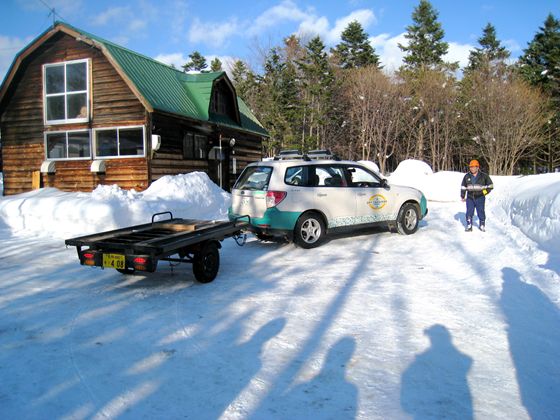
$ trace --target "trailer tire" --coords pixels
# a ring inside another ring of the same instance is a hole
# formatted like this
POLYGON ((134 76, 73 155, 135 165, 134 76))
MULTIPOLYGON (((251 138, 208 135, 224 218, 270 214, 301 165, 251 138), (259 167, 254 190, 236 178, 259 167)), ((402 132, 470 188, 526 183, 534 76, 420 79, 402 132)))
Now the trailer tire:
POLYGON ((203 283, 207 283, 211 282, 216 278, 219 268, 220 259, 218 247, 215 241, 203 243, 201 249, 195 254, 193 264, 193 272, 198 282, 203 283))
POLYGON ((124 275, 134 275, 135 273, 135 269, 133 268, 126 268, 122 269, 116 269, 118 272, 124 275))

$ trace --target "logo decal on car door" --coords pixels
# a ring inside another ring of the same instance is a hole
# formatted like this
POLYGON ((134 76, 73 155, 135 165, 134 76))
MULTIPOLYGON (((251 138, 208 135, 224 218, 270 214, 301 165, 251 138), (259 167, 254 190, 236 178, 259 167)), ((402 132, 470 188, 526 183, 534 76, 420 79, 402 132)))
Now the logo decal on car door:
POLYGON ((383 195, 379 194, 374 194, 376 195, 371 196, 367 203, 373 210, 379 210, 381 209, 387 204, 387 200, 383 195))

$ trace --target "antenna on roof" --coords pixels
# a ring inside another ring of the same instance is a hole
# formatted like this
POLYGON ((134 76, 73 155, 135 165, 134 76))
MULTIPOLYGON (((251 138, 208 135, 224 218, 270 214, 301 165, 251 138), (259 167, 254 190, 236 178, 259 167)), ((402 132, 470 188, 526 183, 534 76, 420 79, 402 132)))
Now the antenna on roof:
POLYGON ((64 19, 61 15, 57 13, 54 7, 52 7, 47 3, 43 0, 39 0, 43 5, 49 9, 49 12, 48 17, 52 16, 53 20, 53 28, 54 26, 56 21, 57 15, 61 20, 65 20, 64 19))

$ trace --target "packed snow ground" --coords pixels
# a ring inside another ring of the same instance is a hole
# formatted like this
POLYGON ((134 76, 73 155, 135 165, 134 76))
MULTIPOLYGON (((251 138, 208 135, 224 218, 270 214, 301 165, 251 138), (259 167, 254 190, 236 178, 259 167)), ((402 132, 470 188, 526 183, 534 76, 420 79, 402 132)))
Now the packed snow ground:
POLYGON ((74 248, 65 249, 62 238, 147 221, 152 213, 171 209, 176 216, 225 218, 229 198, 202 174, 165 178, 143 193, 126 192, 114 187, 102 187, 90 194, 61 192, 49 189, 0 199, 0 351, 0 418, 190 418, 194 419, 345 418, 560 418, 560 174, 519 177, 493 177, 497 188, 487 198, 488 232, 463 232, 464 204, 458 201, 461 173, 434 173, 420 162, 403 162, 390 181, 419 186, 429 198, 429 213, 416 235, 403 236, 380 230, 335 237, 319 248, 306 251, 288 243, 260 242, 251 237, 242 249, 231 240, 224 240, 220 274, 212 284, 196 284, 190 266, 161 266, 156 274, 124 277, 115 271, 80 267, 74 248))

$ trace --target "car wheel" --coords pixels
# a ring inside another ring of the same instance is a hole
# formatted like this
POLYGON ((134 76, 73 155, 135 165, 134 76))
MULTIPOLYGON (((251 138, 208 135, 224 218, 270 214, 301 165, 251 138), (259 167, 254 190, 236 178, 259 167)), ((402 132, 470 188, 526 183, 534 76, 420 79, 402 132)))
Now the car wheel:
POLYGON ((301 247, 307 249, 319 246, 321 243, 325 235, 325 225, 320 215, 316 213, 305 213, 298 220, 294 232, 294 242, 301 247))
POLYGON ((401 208, 397 220, 397 228, 399 233, 405 235, 409 235, 415 233, 418 228, 419 220, 419 211, 418 206, 412 203, 405 203, 401 208))
POLYGON ((219 264, 220 262, 218 246, 214 241, 203 244, 200 250, 195 254, 193 264, 193 271, 196 279, 201 283, 208 283, 213 281, 217 275, 219 268, 219 264))

